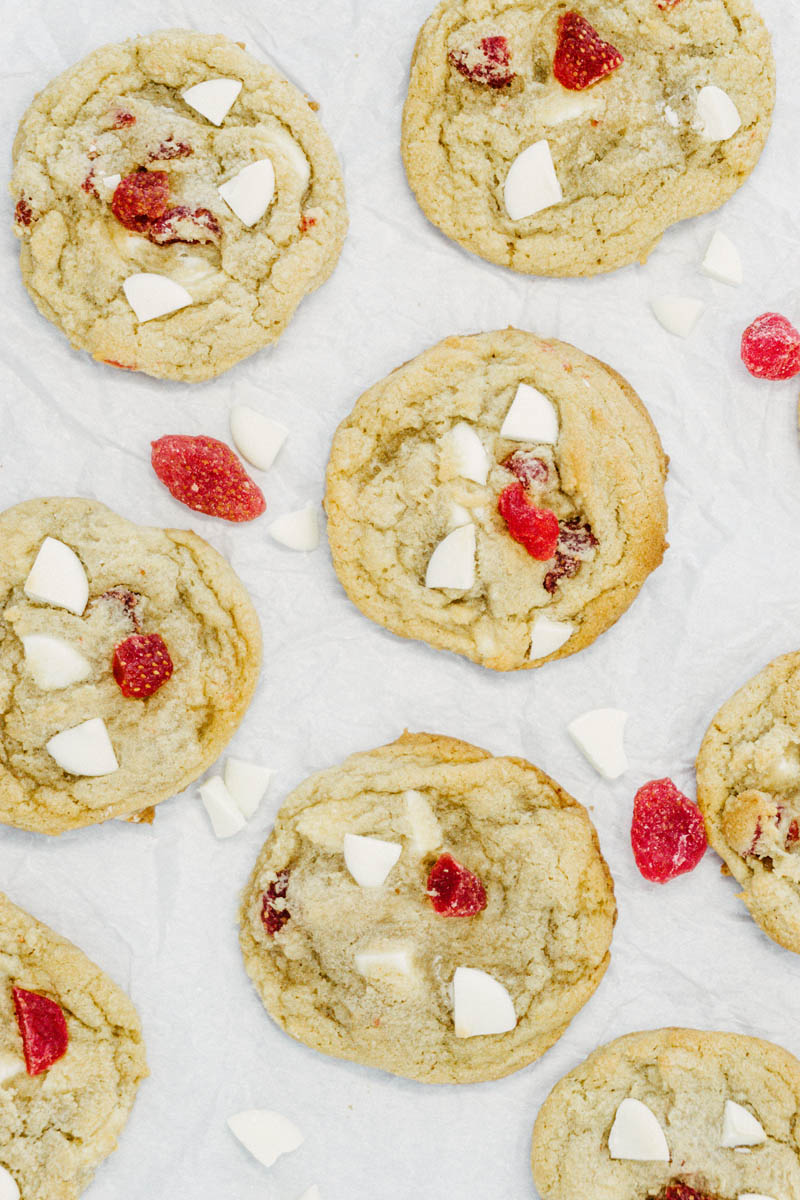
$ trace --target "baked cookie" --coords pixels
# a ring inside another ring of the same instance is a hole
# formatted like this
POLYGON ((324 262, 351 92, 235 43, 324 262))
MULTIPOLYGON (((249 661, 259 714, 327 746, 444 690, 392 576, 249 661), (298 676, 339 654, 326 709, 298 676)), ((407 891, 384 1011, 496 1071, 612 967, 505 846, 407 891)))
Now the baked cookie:
POLYGON ((426 216, 449 237, 488 260, 531 275, 586 276, 645 260, 669 225, 720 206, 742 185, 756 164, 768 135, 774 100, 774 67, 768 32, 749 0, 578 0, 572 9, 562 0, 444 0, 422 28, 415 50, 403 124, 403 152, 409 181, 426 216))
POLYGON ((797 1200, 800 1195, 800 1148, 797 1119, 800 1102, 800 1062, 776 1044, 743 1035, 685 1029, 662 1029, 626 1035, 598 1049, 556 1085, 539 1112, 533 1132, 532 1164, 534 1180, 542 1200, 797 1200))
POLYGON ((292 1036, 318 1050, 427 1083, 462 1083, 499 1078, 539 1058, 559 1037, 594 992, 606 970, 616 910, 612 881, 587 812, 542 772, 522 759, 500 758, 457 740, 407 732, 393 744, 354 756, 304 782, 283 805, 246 888, 241 909, 241 943, 246 967, 272 1017, 292 1036))
POLYGON ((342 177, 336 154, 309 101, 287 79, 227 39, 186 30, 171 30, 99 49, 58 77, 36 97, 23 119, 15 142, 12 184, 24 282, 40 312, 62 328, 74 346, 105 362, 164 378, 191 381, 210 379, 280 336, 303 297, 327 279, 339 256, 347 224, 342 177))
POLYGON ((788 949, 800 954, 800 651, 777 658, 740 689, 716 714, 703 740, 697 760, 698 804, 704 814, 708 839, 743 890, 741 896, 756 921, 769 936, 788 949))
POLYGON ((633 389, 610 367, 566 344, 513 329, 448 339, 403 366, 365 393, 335 435, 327 477, 328 532, 336 571, 349 596, 366 615, 399 635, 422 639, 500 671, 537 666, 583 649, 620 617, 663 556, 667 518, 664 489, 667 462, 651 420, 633 389))
POLYGON ((88 1186, 99 1163, 113 1151, 133 1105, 138 1086, 148 1073, 139 1019, 130 999, 76 947, 14 905, 0 892, 0 1195, 11 1200, 75 1200, 88 1186))
POLYGON ((40 499, 18 505, 0 515, 0 715, 0 822, 48 834, 136 813, 171 796, 189 784, 216 759, 241 720, 254 691, 260 664, 261 646, 259 620, 242 585, 226 561, 194 532, 139 527, 94 501, 79 499, 40 499))

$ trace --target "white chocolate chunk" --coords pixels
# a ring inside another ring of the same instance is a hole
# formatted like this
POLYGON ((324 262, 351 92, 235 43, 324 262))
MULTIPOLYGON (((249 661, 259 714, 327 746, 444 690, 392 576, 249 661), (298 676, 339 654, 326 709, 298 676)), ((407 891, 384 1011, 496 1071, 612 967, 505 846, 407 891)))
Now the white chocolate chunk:
POLYGON ((35 685, 43 690, 54 690, 64 688, 87 678, 91 671, 91 663, 63 638, 42 634, 29 634, 21 637, 25 655, 25 666, 35 685))
POLYGON ((727 93, 715 85, 709 85, 702 88, 698 95, 696 105, 696 117, 693 127, 705 141, 724 141, 733 136, 741 126, 741 118, 736 106, 727 93))
POLYGON ((288 435, 288 429, 280 423, 271 420, 256 410, 244 404, 237 404, 232 407, 230 415, 230 426, 232 439, 238 451, 249 463, 261 470, 266 471, 271 467, 288 435))
POLYGON ((440 474, 443 480, 459 477, 484 485, 488 477, 489 459, 481 440, 473 428, 467 423, 462 421, 453 426, 440 440, 442 459, 440 474))
POLYGON ((228 206, 246 227, 251 227, 259 221, 271 204, 275 191, 275 174, 272 162, 269 158, 256 161, 243 168, 233 177, 218 187, 218 192, 228 206))
POLYGON ((368 978, 378 978, 386 976, 398 976, 411 977, 413 969, 412 953, 407 946, 399 944, 395 948, 388 947, 363 950, 355 952, 355 964, 358 972, 368 978))
POLYGON ((236 1138, 250 1153, 254 1158, 266 1167, 270 1167, 283 1155, 297 1149, 304 1141, 304 1135, 294 1123, 281 1114, 271 1110, 245 1110, 228 1118, 228 1127, 236 1138))
POLYGON ((245 819, 250 819, 256 812, 269 786, 274 770, 233 757, 228 757, 224 770, 224 783, 229 794, 245 819))
POLYGON ((672 128, 677 129, 680 124, 680 118, 677 112, 669 105, 665 103, 663 111, 663 115, 665 120, 672 128))
POLYGON ((123 291, 139 322, 143 323, 172 313, 192 304, 192 296, 182 285, 163 275, 147 272, 142 272, 130 276, 123 284, 123 291))
POLYGON ((577 93, 570 93, 559 87, 558 91, 544 97, 536 103, 533 111, 536 119, 541 125, 553 126, 597 114, 603 109, 604 105, 599 93, 588 91, 577 93))
POLYGON ((459 966, 454 973, 453 989, 455 1036, 459 1038, 500 1034, 511 1031, 516 1027, 517 1019, 512 1000, 505 986, 482 970, 459 966))
POLYGON ((473 523, 459 527, 448 534, 433 551, 426 571, 425 586, 429 588, 445 588, 464 591, 471 589, 475 581, 476 530, 473 523))
POLYGON ((737 248, 728 236, 720 231, 716 231, 713 235, 701 265, 702 269, 705 274, 718 281, 733 286, 740 286, 743 281, 743 271, 741 259, 737 248))
POLYGON ((540 615, 534 621, 531 631, 531 644, 529 658, 534 661, 547 657, 562 647, 573 634, 575 627, 571 622, 555 620, 545 615, 540 615))
POLYGON ((500 431, 500 436, 512 440, 535 443, 556 444, 559 433, 559 423, 557 411, 551 401, 531 385, 520 383, 500 431))
POLYGON ((722 1134, 720 1145, 723 1148, 749 1147, 761 1144, 766 1141, 766 1134, 761 1124, 749 1110, 734 1101, 726 1100, 724 1108, 722 1134))
POLYGON ((362 887, 369 888, 379 887, 383 884, 400 857, 402 849, 401 845, 376 838, 347 833, 344 837, 343 848, 345 863, 354 880, 362 887))
POLYGON ((462 505, 455 502, 451 502, 449 511, 448 524, 448 529, 451 531, 468 524, 472 523, 472 515, 470 511, 462 505))
POLYGON ((75 776, 95 777, 115 773, 119 766, 104 720, 100 718, 92 718, 72 728, 55 735, 46 744, 47 751, 64 771, 75 776))
POLYGON ((121 181, 121 174, 110 174, 105 176, 100 177, 99 182, 100 186, 110 192, 114 191, 121 181))
POLYGON ((509 217, 514 221, 523 219, 561 202, 563 198, 563 192, 555 171, 549 144, 543 139, 528 147, 517 156, 510 168, 504 186, 504 202, 509 217))
POLYGON ((14 1179, 5 1167, 0 1166, 0 1200, 19 1200, 20 1196, 20 1191, 14 1179))
POLYGON ((228 790, 222 778, 217 776, 211 778, 199 787, 198 791, 212 826, 215 836, 220 839, 228 838, 240 832, 245 826, 245 817, 228 790))
POLYGON ((11 1052, 0 1052, 0 1087, 8 1080, 16 1076, 25 1070, 25 1064, 21 1057, 11 1052))
POLYGON ((580 750, 595 769, 605 778, 611 780, 618 778, 629 768, 624 746, 624 730, 629 715, 626 711, 613 708, 602 708, 589 711, 575 718, 568 726, 569 733, 580 750))
POLYGON ((268 130, 267 138, 272 144, 278 146, 298 177, 303 192, 307 188, 310 178, 310 163, 297 141, 283 128, 277 128, 268 130))
POLYGON ((204 81, 190 87, 182 93, 183 100, 191 107, 215 125, 220 126, 241 92, 243 82, 228 78, 217 78, 204 81))
POLYGON ((39 550, 24 585, 25 594, 30 598, 45 604, 64 608, 80 617, 84 611, 89 597, 89 584, 81 561, 72 549, 57 539, 46 537, 39 550))
POLYGON ((674 335, 685 338, 689 336, 706 307, 702 301, 695 298, 670 295, 654 299, 651 303, 653 313, 664 328, 674 335))
POLYGON ((412 849, 417 856, 422 857, 441 846, 443 838, 440 825, 427 798, 421 793, 410 788, 404 794, 406 813, 411 835, 412 849))
POLYGON ((609 1154, 612 1159, 624 1159, 636 1161, 670 1161, 670 1154, 666 1137, 658 1120, 650 1108, 640 1101, 632 1098, 626 1098, 619 1106, 609 1135, 608 1144, 609 1154))
POLYGON ((316 506, 309 503, 302 509, 282 515, 268 526, 268 531, 274 540, 291 549, 304 552, 314 551, 319 545, 320 535, 316 506))

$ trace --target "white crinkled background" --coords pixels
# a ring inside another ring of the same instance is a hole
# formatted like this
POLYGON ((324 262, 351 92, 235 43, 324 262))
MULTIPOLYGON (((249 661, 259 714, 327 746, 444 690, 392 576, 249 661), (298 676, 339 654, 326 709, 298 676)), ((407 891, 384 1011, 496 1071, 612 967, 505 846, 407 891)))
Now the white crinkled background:
POLYGON ((535 1113, 553 1083, 600 1043, 630 1030, 673 1023, 762 1034, 800 1053, 796 1011, 800 960, 771 943, 752 922, 711 852, 695 872, 661 888, 639 878, 627 840, 633 792, 643 781, 669 774, 693 797, 693 760, 707 723, 722 700, 774 656, 800 646, 800 479, 794 384, 759 383, 746 374, 737 357, 740 332, 756 314, 774 309, 800 321, 797 131, 800 10, 783 0, 759 0, 775 38, 780 80, 775 128, 750 183, 722 211, 671 230, 646 265, 589 281, 520 278, 468 255, 440 236, 420 213, 405 183, 399 148, 400 118, 413 42, 434 0, 160 0, 109 4, 101 0, 11 0, 3 9, 6 170, 16 123, 36 90, 100 43, 179 24, 225 33, 276 64, 321 103, 321 116, 343 158, 352 226, 340 264, 330 282, 305 303, 280 343, 207 385, 173 385, 96 366, 36 313, 20 282, 8 198, 1 237, 0 508, 44 494, 91 495, 141 523, 190 525, 228 556, 254 597, 265 632, 265 664, 257 697, 231 748, 279 770, 266 802, 246 833, 218 843, 193 792, 160 807, 154 827, 110 824, 53 839, 0 830, 0 885, 17 902, 74 940, 131 992, 143 1018, 152 1070, 117 1153, 100 1169, 90 1199, 295 1200, 315 1181, 326 1200, 452 1196, 532 1199, 527 1147, 535 1113), (586 652, 535 672, 504 677, 381 631, 351 607, 333 574, 327 548, 302 556, 273 544, 263 521, 238 528, 188 513, 157 483, 149 467, 149 440, 170 432, 227 437, 231 402, 248 402, 289 425, 290 439, 263 484, 272 517, 320 497, 333 429, 365 388, 445 335, 511 325, 565 338, 614 365, 640 391, 672 460, 669 487, 671 550, 626 617, 586 652), (405 726, 463 737, 497 752, 527 755, 591 808, 617 887, 620 913, 610 970, 595 997, 543 1061, 497 1084, 428 1088, 318 1056, 273 1027, 244 974, 235 929, 238 895, 282 799, 305 775, 399 735, 405 726), (569 741, 565 724, 580 711, 609 704, 629 709, 629 773, 613 785, 602 781, 569 741), (242 1150, 224 1127, 227 1115, 249 1106, 275 1107, 297 1121, 308 1136, 303 1147, 267 1172, 242 1150), (657 326, 647 301, 666 290, 707 299, 710 308, 687 343, 657 326), (747 283, 737 290, 714 283, 695 269, 716 228, 726 231, 742 250, 747 283))

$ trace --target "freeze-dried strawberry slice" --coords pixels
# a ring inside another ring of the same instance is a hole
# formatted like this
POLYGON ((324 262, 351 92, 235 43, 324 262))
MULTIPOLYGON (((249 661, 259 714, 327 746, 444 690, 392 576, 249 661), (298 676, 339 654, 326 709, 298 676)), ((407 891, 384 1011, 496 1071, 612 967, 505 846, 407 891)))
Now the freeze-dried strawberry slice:
POLYGON ((193 153, 193 148, 187 143, 178 141, 170 137, 169 139, 161 143, 156 150, 149 152, 148 157, 150 161, 160 161, 171 160, 191 156, 193 153))
POLYGON ((135 632, 140 632, 140 622, 138 612, 141 597, 127 588, 120 586, 109 589, 92 601, 92 607, 101 604, 106 604, 115 608, 114 617, 118 615, 121 620, 127 621, 135 632))
POLYGON ((649 881, 663 883, 695 868, 702 858, 707 848, 707 840, 702 816, 698 808, 667 778, 646 783, 635 795, 631 832, 631 841, 636 864, 641 874, 649 881))
POLYGON ((146 231, 146 235, 150 241, 162 245, 179 242, 192 244, 217 242, 223 231, 215 215, 205 208, 191 209, 187 206, 176 206, 167 209, 163 216, 150 224, 146 231))
POLYGON ((524 546, 530 555, 539 561, 546 561, 554 555, 559 535, 559 525, 557 517, 550 510, 537 508, 528 498, 521 482, 515 482, 501 492, 498 503, 498 510, 508 526, 509 532, 514 539, 524 546))
POLYGON ((115 189, 111 202, 111 209, 115 216, 126 228, 139 232, 146 232, 151 223, 158 220, 167 211, 169 194, 169 180, 166 172, 139 170, 122 179, 115 189))
POLYGON ((33 218, 32 208, 25 198, 20 198, 17 202, 15 208, 15 219, 16 223, 24 227, 30 226, 33 218))
POLYGON ((701 1192, 686 1184, 682 1183, 669 1184, 662 1194, 661 1200, 719 1200, 719 1198, 714 1196, 710 1193, 705 1192, 701 1192))
POLYGON ((448 56, 451 63, 461 74, 471 81, 494 88, 501 88, 511 83, 515 77, 515 73, 511 68, 511 55, 507 37, 500 35, 485 36, 475 47, 462 47, 450 51, 448 56))
POLYGON ((284 904, 276 904, 276 901, 284 901, 287 894, 290 874, 287 869, 278 873, 275 881, 269 885, 262 898, 261 920, 269 936, 274 937, 290 919, 290 913, 284 904))
POLYGON ((430 872, 427 882, 427 891, 434 909, 438 914, 448 917, 466 917, 475 915, 486 907, 487 900, 484 885, 477 876, 459 863, 447 852, 440 856, 430 872))
POLYGON ((536 456, 532 451, 519 449, 513 452, 503 461, 502 466, 516 476, 526 489, 530 491, 546 486, 549 479, 549 468, 547 463, 542 459, 536 456))
POLYGON ((250 521, 261 515, 266 509, 266 502, 261 491, 245 471, 240 461, 226 444, 212 437, 173 435, 163 437, 152 443, 151 463, 156 474, 175 498, 194 510, 234 522, 250 521))
POLYGON ((765 313, 756 319, 744 332, 741 343, 741 357, 748 371, 757 378, 772 380, 786 380, 800 373, 800 332, 784 317, 777 313, 765 313))
POLYGON ((112 665, 114 677, 124 697, 143 700, 151 696, 169 680, 173 673, 173 662, 163 638, 157 633, 147 634, 133 634, 115 646, 112 665))
POLYGON ((38 1075, 49 1068, 67 1052, 69 1036, 65 1017, 59 1004, 46 996, 14 986, 12 990, 17 1022, 22 1040, 27 1073, 32 1076, 38 1075))
POLYGON ((613 45, 602 39, 596 29, 583 17, 574 10, 561 15, 558 26, 558 40, 553 62, 553 71, 556 79, 566 88, 572 90, 583 90, 620 67, 624 60, 622 55, 613 45))

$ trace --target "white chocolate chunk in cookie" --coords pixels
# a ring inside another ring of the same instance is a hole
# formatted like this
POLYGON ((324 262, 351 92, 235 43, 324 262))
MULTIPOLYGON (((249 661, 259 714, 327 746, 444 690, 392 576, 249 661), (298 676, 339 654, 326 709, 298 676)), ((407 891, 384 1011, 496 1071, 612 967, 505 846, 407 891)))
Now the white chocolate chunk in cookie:
POLYGON ((449 506, 448 515, 448 531, 452 531, 461 527, 472 523, 473 515, 469 509, 456 502, 451 502, 449 506))
POLYGON ((720 1144, 721 1148, 728 1148, 747 1147, 759 1145, 766 1141, 766 1134, 761 1124, 750 1111, 734 1101, 726 1100, 724 1108, 722 1134, 720 1144))
POLYGON ((560 649, 567 641, 575 630, 574 624, 567 621, 559 621, 542 614, 534 621, 531 631, 530 660, 537 660, 546 657, 560 649))
POLYGON ((283 127, 270 129, 268 133, 268 140, 282 151, 298 178, 303 193, 306 189, 310 180, 311 169, 308 159, 297 142, 283 127))
POLYGON ((413 950, 408 944, 395 943, 391 945, 387 943, 379 948, 373 947, 357 951, 354 957, 356 968, 364 977, 381 979, 387 977, 411 977, 413 972, 413 950))
POLYGON ((412 848, 417 857, 422 857, 441 846, 443 839, 441 827, 427 798, 418 790, 410 789, 403 794, 411 836, 412 848))
POLYGON ((123 284, 123 291, 139 322, 144 323, 179 310, 193 303, 191 294, 179 283, 165 276, 149 272, 141 272, 128 277, 123 284))
POLYGON ((0 1200, 19 1200, 20 1196, 19 1188, 10 1173, 2 1166, 0 1166, 0 1200))
POLYGON ((500 1034, 511 1031, 516 1027, 517 1019, 512 999, 504 985, 482 970, 458 966, 453 977, 453 995, 455 1036, 459 1038, 500 1034))
POLYGON ((64 688, 87 678, 91 671, 91 663, 67 641, 60 637, 43 634, 28 634, 21 637, 25 655, 25 668, 37 686, 43 690, 54 690, 64 688))
POLYGON ((626 711, 613 708, 603 708, 586 712, 569 723, 568 731, 575 743, 591 764, 604 778, 611 780, 618 778, 629 768, 624 746, 624 730, 629 715, 626 711))
POLYGON ((46 744, 47 751, 64 771, 75 776, 97 777, 117 772, 119 765, 103 718, 93 718, 53 736, 46 744))
POLYGON ((399 859, 402 851, 402 845, 371 837, 347 833, 344 835, 343 850, 345 863, 354 880, 362 887, 369 888, 380 887, 386 880, 392 869, 399 859))
POLYGON ((245 226, 252 227, 261 219, 268 209, 275 195, 275 173, 273 164, 269 158, 264 158, 247 165, 218 188, 219 194, 228 206, 245 226))
POLYGON ((228 792, 244 817, 249 820, 256 812, 267 790, 275 772, 271 769, 233 757, 228 757, 224 769, 224 782, 228 792))
POLYGON ((31 599, 57 607, 65 608, 78 616, 82 615, 88 602, 89 588, 86 573, 80 560, 72 549, 57 539, 48 536, 44 540, 38 552, 24 585, 25 594, 31 599))
POLYGON ((705 274, 718 281, 733 286, 740 286, 743 281, 743 271, 741 258, 738 249, 728 236, 720 231, 716 231, 713 235, 701 264, 701 268, 705 274))
POLYGON ((569 93, 559 86, 558 91, 547 95, 535 103, 533 111, 536 120, 543 125, 555 126, 569 121, 596 116, 604 109, 604 103, 599 92, 587 91, 576 93, 569 93))
POLYGON ((301 509, 281 516, 269 525, 268 530, 273 539, 290 549, 302 552, 311 552, 319 546, 320 534, 316 507, 310 503, 301 509))
POLYGON ((521 220, 563 201, 563 191, 555 171, 549 143, 543 139, 528 147, 517 156, 510 167, 504 186, 504 203, 509 217, 513 220, 521 220))
POLYGON ((246 460, 258 469, 265 471, 272 466, 288 435, 287 427, 268 418, 263 414, 247 405, 237 404, 232 407, 230 415, 231 436, 237 449, 246 460))
POLYGON ((449 589, 465 591, 470 589, 475 581, 476 532, 474 523, 458 527, 448 534, 435 549, 428 563, 424 586, 434 589, 449 589))
POLYGON ((214 833, 217 838, 224 839, 235 835, 245 827, 245 817, 228 790, 222 778, 217 776, 206 781, 198 790, 202 802, 208 815, 214 833))
POLYGON ((228 1120, 229 1128, 238 1141, 264 1166, 271 1167, 279 1157, 296 1149, 304 1142, 304 1135, 294 1123, 281 1114, 273 1111, 252 1109, 233 1115, 228 1120))
POLYGON ((442 481, 460 477, 482 485, 486 484, 489 468, 489 459, 481 440, 475 431, 468 423, 461 421, 440 438, 440 448, 441 454, 439 470, 439 476, 442 481))
POLYGON ((501 427, 500 436, 511 440, 535 443, 556 444, 559 434, 559 420, 555 407, 548 398, 529 384, 520 383, 514 398, 501 427))
POLYGON ((0 1086, 9 1079, 13 1078, 25 1070, 25 1065, 23 1060, 19 1055, 9 1052, 0 1052, 0 1086))
POLYGON ((652 311, 661 325, 669 332, 677 336, 684 338, 688 337, 705 309, 705 304, 697 298, 667 295, 654 299, 651 303, 652 311))
POLYGON ((670 1161, 670 1154, 667 1140, 659 1122, 652 1110, 642 1102, 634 1098, 625 1098, 618 1107, 608 1140, 609 1155, 613 1159, 624 1159, 638 1161, 670 1161))
POLYGON ((225 78, 218 78, 201 82, 186 89, 182 94, 182 99, 191 107, 215 125, 220 126, 241 92, 242 84, 240 80, 225 78))
POLYGON ((735 104, 724 90, 714 85, 708 85, 700 89, 696 104, 696 117, 693 126, 702 138, 709 141, 724 141, 733 136, 741 126, 741 117, 735 104))

